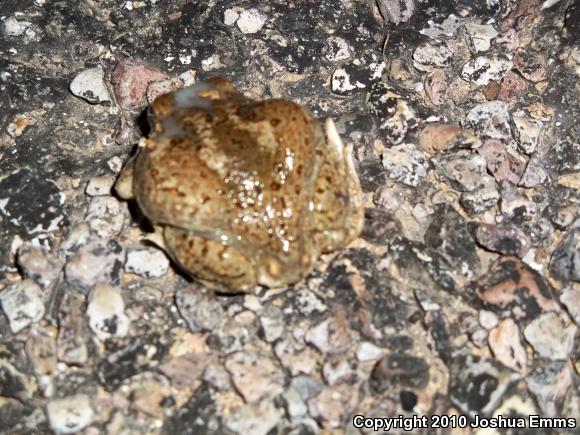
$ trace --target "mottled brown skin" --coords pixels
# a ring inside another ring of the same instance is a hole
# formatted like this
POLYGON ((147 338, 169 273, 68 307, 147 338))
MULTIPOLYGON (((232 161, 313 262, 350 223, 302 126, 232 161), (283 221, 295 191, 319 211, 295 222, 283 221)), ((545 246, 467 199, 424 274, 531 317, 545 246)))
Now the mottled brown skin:
POLYGON ((122 175, 118 184, 127 179, 131 181, 130 193, 121 196, 134 196, 141 211, 162 231, 166 250, 181 268, 210 286, 226 292, 249 292, 258 284, 276 288, 297 282, 310 272, 319 254, 343 247, 360 234, 363 220, 362 194, 349 152, 341 154, 342 144, 328 144, 319 122, 298 104, 279 99, 258 102, 246 99, 225 79, 214 79, 158 98, 150 109, 152 132, 122 175))

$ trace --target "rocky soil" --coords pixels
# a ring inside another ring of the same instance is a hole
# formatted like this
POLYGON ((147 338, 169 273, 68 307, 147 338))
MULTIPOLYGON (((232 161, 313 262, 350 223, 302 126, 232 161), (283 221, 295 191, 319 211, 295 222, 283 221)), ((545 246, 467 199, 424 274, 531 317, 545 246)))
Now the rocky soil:
MULTIPOLYGON (((0 402, 0 432, 8 434, 56 433, 111 434, 354 434, 374 432, 354 427, 353 416, 381 417, 451 415, 467 418, 501 416, 579 417, 577 327, 580 323, 580 3, 575 0, 341 0, 207 1, 173 0, 113 1, 3 0, 0 4, 0 402), (147 135, 146 107, 157 95, 215 76, 225 76, 251 98, 283 97, 301 103, 319 118, 333 117, 344 141, 352 144, 366 201, 365 226, 361 237, 344 250, 323 257, 314 272, 295 286, 234 296, 217 295, 181 274, 161 250, 146 240, 149 228, 134 206, 118 199, 111 187, 141 136, 147 135)), ((483 433, 483 429, 467 427, 452 433, 483 433)), ((417 433, 451 433, 430 427, 417 433)), ((568 433, 563 428, 542 433, 568 433)))

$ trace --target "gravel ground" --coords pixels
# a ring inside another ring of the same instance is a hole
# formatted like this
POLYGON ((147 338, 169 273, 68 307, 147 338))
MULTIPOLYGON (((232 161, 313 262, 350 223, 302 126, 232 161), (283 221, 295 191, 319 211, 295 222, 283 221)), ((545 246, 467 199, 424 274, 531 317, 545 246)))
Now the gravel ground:
POLYGON ((201 1, 179 0, 112 1, 3 0, 0 4, 0 348, 0 429, 1 433, 166 434, 349 434, 376 433, 360 424, 413 424, 417 433, 537 433, 538 416, 545 418, 542 433, 572 433, 579 416, 577 326, 580 322, 580 80, 580 3, 575 0, 403 0, 201 1), (148 134, 146 107, 159 95, 218 75, 226 78, 251 99, 282 97, 300 103, 320 119, 332 117, 344 142, 351 144, 365 197, 365 226, 361 236, 346 249, 323 256, 305 280, 282 290, 259 288, 251 294, 219 295, 186 277, 155 244, 144 240, 152 230, 134 205, 117 198, 112 185, 141 137, 148 134))

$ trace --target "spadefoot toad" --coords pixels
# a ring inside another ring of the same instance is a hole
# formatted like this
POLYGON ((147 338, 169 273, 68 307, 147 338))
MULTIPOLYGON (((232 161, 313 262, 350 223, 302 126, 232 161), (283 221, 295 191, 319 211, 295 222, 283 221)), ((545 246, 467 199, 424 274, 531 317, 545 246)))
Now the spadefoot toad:
POLYGON ((344 247, 361 233, 364 218, 362 193, 352 158, 352 149, 343 145, 331 120, 326 120, 326 137, 319 122, 298 104, 280 99, 253 101, 238 93, 227 79, 215 78, 157 98, 149 109, 151 132, 148 139, 142 139, 137 153, 123 171, 117 183, 117 192, 125 199, 134 198, 140 210, 152 223, 166 251, 183 270, 209 286, 228 293, 249 292, 258 285, 280 287, 297 282, 309 273, 319 255, 344 247))

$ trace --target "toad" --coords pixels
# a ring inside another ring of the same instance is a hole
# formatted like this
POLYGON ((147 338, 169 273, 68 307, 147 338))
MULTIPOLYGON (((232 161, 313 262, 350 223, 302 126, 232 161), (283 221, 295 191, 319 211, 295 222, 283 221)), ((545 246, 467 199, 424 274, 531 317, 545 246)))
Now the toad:
POLYGON ((353 162, 351 146, 344 146, 331 119, 326 120, 325 128, 306 110, 294 102, 278 99, 256 101, 243 97, 227 79, 216 78, 158 97, 149 108, 150 135, 140 141, 138 151, 123 170, 115 187, 120 197, 135 200, 140 210, 152 223, 160 245, 181 269, 208 286, 227 293, 251 292, 256 286, 281 287, 298 282, 310 272, 320 254, 343 248, 360 234, 363 224, 363 196, 353 162))

